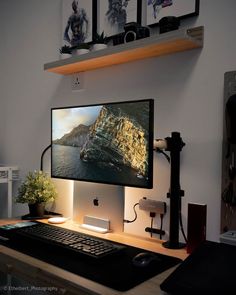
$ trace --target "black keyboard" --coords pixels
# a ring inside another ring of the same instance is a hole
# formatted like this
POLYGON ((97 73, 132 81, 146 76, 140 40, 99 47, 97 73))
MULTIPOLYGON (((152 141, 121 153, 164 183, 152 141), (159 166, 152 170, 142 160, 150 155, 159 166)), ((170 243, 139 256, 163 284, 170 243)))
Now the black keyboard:
POLYGON ((115 254, 125 248, 125 246, 117 243, 108 241, 85 234, 51 225, 46 224, 38 222, 28 222, 26 226, 21 226, 13 228, 10 232, 12 232, 11 237, 15 239, 22 238, 27 242, 27 240, 32 242, 37 241, 41 242, 62 248, 69 252, 71 251, 83 254, 92 257, 96 258, 100 258, 111 254, 115 254))

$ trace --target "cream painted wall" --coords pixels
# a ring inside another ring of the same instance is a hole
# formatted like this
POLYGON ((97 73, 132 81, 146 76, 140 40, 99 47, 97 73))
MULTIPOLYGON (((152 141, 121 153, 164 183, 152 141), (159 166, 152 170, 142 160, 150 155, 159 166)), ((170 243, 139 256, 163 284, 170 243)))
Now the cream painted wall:
MULTIPOLYGON (((186 144, 181 155, 181 187, 186 191, 183 200, 183 221, 186 229, 187 207, 188 202, 206 203, 208 207, 207 228, 207 239, 218 240, 220 225, 221 158, 223 99, 223 76, 226 71, 235 70, 236 66, 235 54, 236 50, 235 33, 233 29, 236 25, 235 13, 236 5, 235 0, 201 0, 200 14, 198 18, 186 20, 181 26, 205 25, 205 40, 203 49, 180 53, 159 58, 154 58, 88 72, 84 72, 85 88, 82 92, 72 93, 70 85, 70 78, 49 73, 43 71, 43 63, 59 59, 58 49, 61 45, 60 41, 61 31, 61 0, 14 0, 8 1, 0 0, 0 19, 1 49, 0 62, 1 66, 0 77, 0 136, 1 142, 0 163, 19 165, 23 178, 27 170, 39 169, 40 154, 50 141, 50 107, 106 102, 150 97, 155 99, 155 137, 162 138, 169 136, 172 131, 180 131, 186 144)), ((168 165, 164 158, 155 155, 154 168, 155 184, 153 190, 146 190, 125 188, 125 218, 133 218, 132 205, 144 196, 158 200, 164 200, 169 204, 166 194, 169 188, 169 172, 168 165)), ((125 231, 146 236, 144 228, 150 225, 150 218, 146 212, 138 212, 138 221, 126 226, 125 231)), ((63 207, 60 202, 57 208, 66 208, 68 215, 71 209, 71 183, 63 185, 63 207)), ((14 205, 14 216, 27 212, 25 206, 14 205)), ((168 231, 168 213, 164 223, 164 229, 168 231)), ((159 226, 159 219, 155 218, 155 225, 159 226)))

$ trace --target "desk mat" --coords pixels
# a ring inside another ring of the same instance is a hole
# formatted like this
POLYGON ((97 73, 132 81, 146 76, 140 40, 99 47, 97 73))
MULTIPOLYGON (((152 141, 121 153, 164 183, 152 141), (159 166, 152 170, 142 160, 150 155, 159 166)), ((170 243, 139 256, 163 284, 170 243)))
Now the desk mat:
POLYGON ((50 245, 45 245, 45 243, 40 244, 40 242, 34 243, 22 243, 19 241, 15 243, 11 241, 1 241, 0 243, 8 247, 56 266, 106 286, 119 291, 126 291, 176 265, 182 261, 181 259, 160 254, 154 253, 158 258, 159 261, 142 268, 133 265, 132 258, 140 252, 150 252, 139 248, 128 246, 123 250, 115 255, 108 255, 106 258, 96 259, 75 253, 69 253, 63 249, 59 249, 50 245))
POLYGON ((189 295, 211 294, 218 295, 226 294, 227 295, 235 295, 236 293, 235 283, 236 255, 236 246, 229 245, 222 243, 213 242, 209 241, 205 241, 179 266, 176 269, 168 278, 166 278, 160 286, 163 291, 173 294, 189 295))

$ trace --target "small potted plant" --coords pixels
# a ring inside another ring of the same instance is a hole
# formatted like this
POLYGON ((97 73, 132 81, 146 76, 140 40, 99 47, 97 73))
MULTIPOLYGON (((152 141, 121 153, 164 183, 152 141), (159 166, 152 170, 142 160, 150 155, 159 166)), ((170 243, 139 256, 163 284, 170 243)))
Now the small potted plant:
POLYGON ((105 36, 104 31, 100 34, 96 33, 93 41, 93 45, 92 50, 98 50, 102 49, 107 48, 107 46, 108 38, 105 36))
POLYGON ((72 50, 70 46, 66 45, 62 46, 59 50, 62 56, 62 58, 66 58, 71 56, 72 50))
POLYGON ((88 43, 81 43, 73 47, 71 47, 72 51, 72 55, 79 55, 84 54, 89 52, 90 46, 88 43))
POLYGON ((29 206, 30 216, 37 217, 42 217, 44 214, 45 205, 46 203, 54 201, 57 196, 56 188, 50 177, 46 173, 42 171, 35 171, 27 173, 26 179, 22 183, 18 189, 18 193, 16 199, 16 203, 28 203, 29 206))

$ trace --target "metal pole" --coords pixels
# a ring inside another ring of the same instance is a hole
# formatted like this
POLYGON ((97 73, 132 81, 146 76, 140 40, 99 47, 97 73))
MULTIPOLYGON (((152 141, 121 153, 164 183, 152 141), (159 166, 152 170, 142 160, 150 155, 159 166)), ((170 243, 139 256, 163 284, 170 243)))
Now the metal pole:
POLYGON ((180 133, 176 132, 172 132, 172 137, 166 138, 167 146, 167 151, 170 151, 170 161, 171 165, 170 180, 170 190, 167 195, 170 199, 170 213, 169 236, 169 241, 162 243, 164 247, 172 249, 177 249, 182 248, 186 245, 179 242, 179 225, 181 210, 181 198, 184 194, 180 187, 180 153, 184 145, 185 145, 180 136, 180 133))

